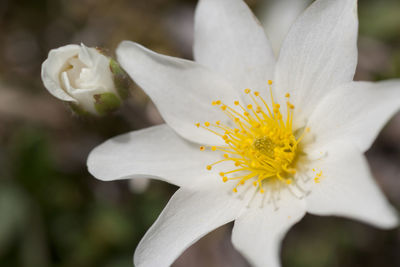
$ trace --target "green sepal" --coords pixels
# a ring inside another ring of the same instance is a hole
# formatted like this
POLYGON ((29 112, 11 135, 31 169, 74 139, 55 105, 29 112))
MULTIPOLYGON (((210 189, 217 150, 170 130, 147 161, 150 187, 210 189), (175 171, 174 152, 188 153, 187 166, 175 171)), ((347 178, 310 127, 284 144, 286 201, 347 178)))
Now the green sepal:
POLYGON ((122 69, 117 61, 111 58, 110 61, 110 69, 113 74, 113 80, 118 93, 120 95, 121 99, 126 99, 129 95, 129 89, 131 85, 131 81, 129 77, 123 69, 122 69))
POLYGON ((80 106, 74 103, 69 102, 68 104, 72 111, 76 114, 80 116, 91 116, 91 114, 80 106))
POLYGON ((99 115, 105 115, 110 113, 118 109, 121 105, 121 101, 119 97, 113 93, 107 92, 108 93, 97 94, 93 95, 95 102, 94 104, 95 108, 99 115))

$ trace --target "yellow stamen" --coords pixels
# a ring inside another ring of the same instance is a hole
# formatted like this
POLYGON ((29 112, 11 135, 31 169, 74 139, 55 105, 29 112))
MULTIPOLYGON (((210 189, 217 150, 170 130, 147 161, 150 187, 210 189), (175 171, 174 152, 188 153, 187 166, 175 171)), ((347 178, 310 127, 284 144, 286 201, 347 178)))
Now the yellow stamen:
MULTIPOLYGON (((213 124, 209 122, 204 123, 205 127, 196 124, 197 126, 207 130, 221 137, 226 145, 224 146, 212 146, 210 150, 223 152, 223 159, 206 166, 206 170, 211 170, 214 165, 224 162, 231 161, 236 168, 219 173, 224 183, 230 180, 239 180, 232 190, 237 193, 239 185, 244 185, 248 180, 252 180, 252 184, 257 187, 260 193, 265 193, 263 186, 267 186, 266 181, 276 182, 280 184, 272 188, 279 188, 283 185, 290 185, 295 183, 296 165, 297 158, 300 150, 299 145, 305 134, 309 132, 310 128, 305 128, 303 132, 297 138, 293 131, 293 127, 294 105, 286 101, 287 117, 284 121, 280 108, 280 104, 274 101, 272 90, 273 81, 268 81, 271 99, 271 104, 267 104, 259 92, 254 92, 254 97, 249 88, 243 91, 250 96, 252 103, 242 106, 239 101, 234 101, 234 105, 241 109, 234 109, 218 100, 212 102, 213 105, 221 105, 219 107, 227 116, 235 127, 225 125, 218 121, 213 124)), ((316 176, 315 181, 320 179, 322 172, 316 176)), ((284 97, 289 98, 291 94, 287 93, 284 97)))
POLYGON ((321 178, 323 174, 321 170, 319 173, 318 172, 314 178, 314 182, 316 183, 319 183, 320 182, 320 178, 321 178))

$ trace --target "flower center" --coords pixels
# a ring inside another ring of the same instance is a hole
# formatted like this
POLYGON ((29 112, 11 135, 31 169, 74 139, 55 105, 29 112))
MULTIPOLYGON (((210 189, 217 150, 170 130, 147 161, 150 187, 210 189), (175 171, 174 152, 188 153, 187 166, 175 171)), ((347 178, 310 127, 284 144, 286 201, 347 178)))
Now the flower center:
MULTIPOLYGON (((236 193, 238 186, 243 185, 248 181, 251 180, 254 186, 258 188, 260 193, 265 193, 263 186, 267 181, 274 181, 284 184, 292 184, 296 171, 296 164, 299 153, 301 149, 299 145, 305 133, 309 132, 309 128, 305 128, 298 136, 298 131, 294 132, 293 127, 294 105, 289 102, 290 94, 285 94, 286 100, 287 115, 284 119, 280 109, 280 105, 274 101, 272 90, 272 81, 268 81, 271 94, 271 102, 270 106, 258 92, 251 92, 250 88, 244 91, 251 99, 253 104, 249 104, 245 107, 238 101, 233 102, 235 107, 228 106, 220 101, 213 101, 212 105, 217 106, 227 115, 231 122, 231 126, 225 125, 218 121, 214 123, 206 122, 202 126, 199 122, 196 125, 209 131, 221 137, 224 141, 226 145, 222 146, 212 146, 210 150, 224 152, 223 159, 207 166, 207 170, 212 170, 213 166, 220 163, 228 161, 233 162, 234 168, 224 172, 220 172, 223 181, 236 180, 238 184, 232 189, 236 193)), ((204 145, 199 148, 205 150, 204 145)))

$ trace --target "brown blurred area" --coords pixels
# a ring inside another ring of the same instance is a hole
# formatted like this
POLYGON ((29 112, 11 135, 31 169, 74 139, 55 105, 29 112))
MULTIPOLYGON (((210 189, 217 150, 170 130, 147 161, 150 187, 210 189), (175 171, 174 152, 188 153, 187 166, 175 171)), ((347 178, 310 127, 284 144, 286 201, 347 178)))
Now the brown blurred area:
MULTIPOLYGON (((0 0, 0 266, 100 266, 113 267, 132 266, 132 256, 137 243, 155 219, 176 188, 159 182, 153 182, 148 190, 141 194, 130 192, 126 181, 104 183, 94 179, 86 170, 86 159, 90 150, 103 141, 118 134, 160 123, 162 119, 154 106, 139 87, 132 89, 132 96, 121 110, 107 117, 96 119, 79 118, 57 99, 51 96, 43 86, 40 77, 41 63, 45 60, 50 49, 72 43, 103 47, 113 52, 121 40, 133 40, 161 53, 190 59, 193 39, 193 18, 196 0, 0 0)), ((307 216, 289 232, 282 245, 282 266, 380 266, 385 267, 400 266, 400 229, 385 231, 343 218, 307 216)), ((364 0, 359 3, 360 17, 359 62, 356 79, 372 81, 400 77, 400 3, 396 0, 364 0)), ((370 165, 378 183, 392 204, 400 211, 400 115, 396 115, 383 130, 367 154, 370 165)), ((214 231, 189 248, 175 263, 174 267, 193 266, 248 266, 242 255, 235 251, 230 241, 231 224, 214 231)), ((261 5, 262 0, 245 1, 256 11, 261 5)))

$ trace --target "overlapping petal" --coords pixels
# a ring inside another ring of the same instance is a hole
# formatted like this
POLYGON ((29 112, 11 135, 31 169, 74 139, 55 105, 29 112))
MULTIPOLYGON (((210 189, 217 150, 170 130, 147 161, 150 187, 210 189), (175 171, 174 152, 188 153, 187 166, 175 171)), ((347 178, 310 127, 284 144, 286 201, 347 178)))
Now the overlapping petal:
POLYGON ((261 25, 246 4, 241 0, 200 0, 196 10, 195 23, 195 38, 194 53, 196 61, 219 73, 235 87, 241 94, 244 89, 249 88, 256 90, 261 90, 265 88, 267 84, 267 80, 273 78, 273 74, 275 62, 274 55, 261 25))
POLYGON ((317 0, 306 10, 292 26, 283 44, 276 68, 276 87, 281 97, 288 91, 292 96, 291 100, 296 107, 296 115, 301 114, 300 121, 308 116, 324 96, 339 85, 352 81, 357 63, 357 37, 358 25, 356 0, 317 0))
POLYGON ((146 267, 160 266, 158 267, 170 266, 177 257, 188 247, 210 231, 235 219, 239 214, 243 208, 243 201, 239 199, 230 196, 226 187, 213 187, 207 188, 207 184, 203 184, 203 188, 192 188, 194 189, 183 188, 179 189, 173 196, 157 220, 142 239, 135 252, 134 259, 135 266, 146 267))
POLYGON ((280 244, 287 231, 305 215, 305 204, 304 200, 295 198, 288 190, 283 190, 277 204, 278 209, 276 211, 272 203, 267 203, 267 200, 262 201, 263 196, 258 196, 260 203, 256 200, 250 204, 254 204, 236 220, 234 226, 232 234, 232 241, 234 245, 247 259, 253 266, 264 267, 262 266, 275 267, 280 267, 279 253, 280 249, 280 244))
POLYGON ((400 80, 389 80, 387 81, 374 83, 368 82, 354 82, 341 86, 329 94, 325 99, 320 102, 318 106, 309 119, 309 125, 316 136, 316 141, 312 147, 318 147, 330 142, 340 140, 344 140, 357 146, 361 151, 365 152, 371 145, 382 128, 395 113, 400 110, 400 80))
POLYGON ((307 211, 312 214, 328 216, 329 215, 340 216, 358 220, 382 228, 391 228, 398 225, 398 217, 394 208, 390 205, 374 180, 369 170, 367 161, 361 152, 352 144, 339 142, 328 145, 326 156, 317 162, 315 167, 316 171, 322 171, 322 176, 319 183, 313 183, 311 190, 311 194, 306 198, 307 204, 307 211))
POLYGON ((265 29, 267 35, 270 41, 274 52, 276 56, 278 56, 283 42, 291 26, 294 22, 306 8, 311 2, 311 0, 272 0, 268 1, 264 1, 264 5, 261 9, 260 15, 260 19, 265 29))
MULTIPOLYGON (((139 177, 146 177, 160 179, 179 186, 188 186, 194 184, 196 176, 202 179, 214 179, 210 177, 211 173, 206 171, 205 167, 211 162, 219 159, 219 154, 208 151, 200 151, 199 146, 189 142, 179 136, 168 126, 164 124, 118 136, 109 140, 97 147, 90 153, 87 163, 89 171, 92 175, 101 180, 107 181, 121 179, 129 179, 139 177)), ((221 181, 216 176, 215 181, 221 181)))
POLYGON ((162 55, 153 52, 133 42, 124 41, 119 46, 117 50, 118 59, 121 65, 138 85, 141 86, 154 102, 166 122, 179 134, 186 139, 203 144, 221 144, 221 139, 215 135, 203 130, 199 129, 194 125, 198 122, 212 121, 223 116, 218 108, 211 106, 212 101, 222 99, 228 103, 231 103, 240 98, 233 88, 217 75, 204 67, 194 62, 162 55))
POLYGON ((62 100, 72 102, 77 102, 77 100, 72 97, 63 90, 60 85, 59 78, 60 72, 64 65, 67 60, 72 57, 79 52, 80 46, 73 44, 71 45, 67 45, 50 51, 48 59, 43 62, 41 74, 42 80, 45 86, 52 95, 62 100))

